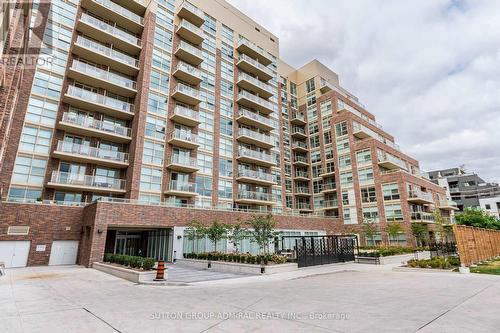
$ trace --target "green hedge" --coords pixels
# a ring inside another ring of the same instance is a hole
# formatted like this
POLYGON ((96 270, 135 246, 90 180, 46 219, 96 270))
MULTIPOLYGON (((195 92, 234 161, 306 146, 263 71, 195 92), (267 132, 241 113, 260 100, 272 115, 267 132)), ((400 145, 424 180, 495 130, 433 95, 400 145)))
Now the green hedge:
POLYGON ((122 255, 118 254, 104 253, 104 262, 116 263, 125 266, 133 268, 141 268, 144 270, 152 270, 155 264, 155 258, 148 258, 136 256, 122 255))
POLYGON ((412 248, 414 247, 392 246, 389 247, 364 247, 361 249, 368 249, 375 250, 372 252, 360 252, 358 256, 379 257, 383 257, 397 255, 414 253, 414 251, 424 251, 429 249, 425 247, 420 247, 412 248))
POLYGON ((216 261, 235 262, 240 263, 257 264, 261 264, 268 265, 269 263, 282 264, 287 262, 287 257, 278 255, 261 255, 241 254, 229 253, 209 252, 204 253, 188 253, 184 254, 184 258, 189 259, 195 259, 216 261))
POLYGON ((460 259, 457 257, 450 257, 446 258, 440 257, 434 257, 436 258, 417 260, 413 259, 408 261, 408 266, 415 268, 431 268, 448 269, 460 266, 460 259))

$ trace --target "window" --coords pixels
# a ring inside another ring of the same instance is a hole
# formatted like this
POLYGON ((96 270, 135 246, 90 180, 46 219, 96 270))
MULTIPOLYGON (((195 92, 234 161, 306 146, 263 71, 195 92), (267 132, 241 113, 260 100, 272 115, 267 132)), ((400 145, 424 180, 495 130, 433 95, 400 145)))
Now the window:
POLYGON ((234 72, 233 65, 234 64, 223 61, 221 61, 221 74, 224 79, 232 81, 233 79, 234 81, 234 72))
POLYGON ((153 51, 152 62, 152 66, 161 70, 168 72, 170 71, 171 62, 171 58, 170 53, 165 52, 158 49, 154 49, 153 51))
POLYGON ((390 205, 385 205, 385 210, 386 220, 388 221, 392 221, 403 220, 402 210, 400 204, 388 204, 390 205))
POLYGON ((369 187, 365 188, 361 188, 361 192, 362 202, 365 203, 373 203, 377 201, 375 187, 369 187))
POLYGON ((356 159, 358 164, 371 163, 371 151, 369 149, 365 150, 356 152, 356 159))
POLYGON ((162 170, 143 166, 141 170, 140 185, 140 190, 145 191, 160 192, 161 190, 162 170))
POLYGON ((402 246, 406 246, 407 242, 406 241, 406 235, 403 233, 399 233, 401 234, 391 236, 390 234, 389 237, 389 244, 392 245, 402 246))
POLYGON ((157 194, 153 194, 140 192, 139 195, 139 199, 137 199, 141 202, 150 203, 160 203, 161 199, 161 196, 157 194))
POLYGON ((156 26, 155 30, 154 41, 154 45, 158 47, 162 48, 168 51, 170 51, 172 47, 172 33, 167 30, 162 28, 158 26, 156 26))
POLYGON ((233 101, 222 98, 221 97, 220 104, 220 112, 222 116, 226 116, 232 119, 234 111, 233 106, 233 101))
POLYGON ((215 75, 207 72, 201 72, 201 79, 202 77, 201 87, 208 90, 213 91, 215 90, 215 75))
POLYGON ((339 156, 339 168, 341 169, 350 168, 352 164, 351 158, 350 154, 348 155, 339 156))
POLYGON ((350 172, 344 172, 340 173, 340 185, 344 187, 351 186, 353 185, 353 176, 352 172, 348 171, 350 172))
POLYGON ((207 14, 205 14, 205 20, 203 26, 203 30, 213 35, 216 35, 217 28, 216 25, 216 19, 207 14))
POLYGON ((200 93, 200 98, 201 100, 200 107, 208 110, 213 111, 215 110, 215 96, 213 93, 206 91, 202 90, 200 93))
POLYGON ((196 177, 196 190, 199 195, 204 196, 211 196, 212 194, 212 178, 210 177, 198 175, 196 177))
POLYGON ((487 210, 491 210, 491 205, 489 204, 485 204, 485 209, 487 210))
POLYGON ((373 223, 377 223, 379 222, 379 218, 378 209, 377 207, 364 207, 362 210, 364 220, 373 223))
POLYGON ((358 176, 360 184, 372 183, 374 178, 373 170, 372 167, 367 168, 359 169, 358 170, 358 176))
POLYGON ((399 188, 397 183, 393 183, 391 184, 383 184, 382 186, 383 196, 385 201, 394 200, 399 200, 400 198, 399 192, 399 188))
POLYGON ((347 122, 343 122, 335 124, 335 130, 337 138, 339 136, 347 135, 348 133, 347 122))
POLYGON ((343 208, 343 214, 344 224, 350 224, 351 222, 351 209, 349 208, 343 208))
POLYGON ((53 127, 55 123, 56 115, 58 108, 58 104, 41 98, 31 97, 28 106, 26 116, 26 121, 39 124, 48 126, 53 127))
POLYGON ((324 132, 324 144, 326 145, 331 143, 332 141, 332 139, 331 132, 324 132))
MULTIPOLYGON (((313 94, 306 97, 306 102, 308 107, 313 106, 316 102, 316 96, 313 94)), ((317 111, 315 106, 314 108, 314 117, 318 116, 317 115, 317 111)))
POLYGON ((228 98, 233 98, 233 84, 230 82, 225 80, 221 80, 221 95, 228 98))
POLYGON ((233 134, 233 124, 232 120, 221 117, 220 120, 220 133, 223 134, 230 136, 234 135, 233 134))
POLYGON ((197 163, 199 168, 199 172, 207 173, 211 174, 212 173, 213 165, 213 159, 211 155, 206 154, 199 152, 198 151, 197 158, 197 163))
POLYGON ((342 139, 337 139, 336 148, 337 146, 337 153, 340 154, 348 152, 350 152, 349 144, 349 140, 348 138, 344 138, 342 139))
POLYGON ((148 96, 148 107, 147 111, 154 114, 161 115, 166 115, 167 110, 167 106, 166 97, 157 94, 152 92, 150 92, 148 96))
POLYGON ((48 154, 52 135, 52 131, 38 127, 26 125, 23 128, 19 150, 25 152, 35 153, 42 154, 48 154))
POLYGON ((233 185, 232 181, 223 179, 219 179, 218 190, 219 198, 231 199, 232 197, 232 193, 233 185))
POLYGON ((232 29, 223 24, 222 26, 221 37, 224 40, 228 42, 232 45, 234 42, 234 33, 232 29))
POLYGON ((214 134, 203 131, 199 131, 198 134, 198 143, 200 144, 200 148, 211 152, 213 151, 213 135, 214 134))
POLYGON ((9 193, 8 200, 13 201, 36 201, 41 198, 42 194, 42 190, 41 189, 37 189, 18 187, 11 187, 9 193))
POLYGON ((228 138, 222 137, 220 137, 220 144, 219 149, 220 155, 227 156, 233 156, 233 147, 232 140, 228 138))
POLYGON ((43 184, 47 162, 47 160, 33 157, 21 156, 17 156, 13 172, 12 179, 12 183, 20 184, 41 185, 43 184))
POLYGON ((319 135, 315 135, 311 137, 310 138, 310 147, 312 148, 316 148, 320 146, 320 142, 319 135))
POLYGON ((37 71, 34 78, 32 90, 32 93, 49 97, 57 100, 60 98, 60 94, 62 90, 62 86, 63 78, 58 75, 41 71, 37 71))
POLYGON ((169 77, 169 75, 160 72, 152 69, 150 79, 150 88, 153 89, 164 92, 168 91, 169 77))
POLYGON ((162 119, 154 118, 156 117, 147 116, 146 120, 145 131, 145 135, 159 140, 165 140, 165 131, 166 121, 162 119))
POLYGON ((200 110, 199 112, 199 116, 201 124, 199 126, 200 129, 203 129, 209 131, 213 131, 214 127, 214 116, 212 112, 204 111, 205 110, 200 110))
POLYGON ((227 177, 232 177, 233 169, 233 164, 231 159, 220 159, 219 162, 219 175, 227 177))
POLYGON ((368 246, 377 246, 382 244, 382 238, 380 233, 376 233, 374 234, 365 238, 366 244, 368 246))
POLYGON ((54 197, 54 201, 59 202, 81 202, 82 200, 82 194, 78 193, 60 192, 55 192, 54 197))
POLYGON ((164 145, 148 140, 144 140, 143 158, 143 162, 146 163, 162 165, 163 164, 164 150, 164 145))
POLYGON ((306 83, 306 92, 309 93, 314 92, 315 90, 315 83, 314 78, 307 80, 306 83))

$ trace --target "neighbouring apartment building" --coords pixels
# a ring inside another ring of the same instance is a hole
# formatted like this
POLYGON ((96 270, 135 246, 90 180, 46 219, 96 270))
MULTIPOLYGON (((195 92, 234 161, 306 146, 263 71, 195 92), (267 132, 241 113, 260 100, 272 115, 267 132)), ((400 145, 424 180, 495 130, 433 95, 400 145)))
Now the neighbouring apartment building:
MULTIPOLYGON (((223 0, 176 1, 172 0, 54 0, 34 2, 34 11, 44 18, 37 28, 44 32, 40 58, 50 58, 27 71, 17 99, 0 179, 3 196, 0 205, 0 246, 5 247, 4 256, 19 251, 27 258, 16 265, 77 263, 85 265, 101 260, 105 252, 148 255, 170 260, 181 257, 183 252, 211 248, 205 239, 194 244, 185 237, 184 229, 191 220, 210 221, 217 219, 225 223, 243 221, 256 213, 273 213, 282 233, 289 236, 358 233, 364 221, 375 223, 381 231, 370 239, 360 239, 367 244, 381 243, 414 244, 411 223, 425 223, 431 233, 435 209, 452 223, 454 207, 443 188, 420 176, 418 161, 403 153, 390 134, 383 130, 357 98, 340 86, 338 75, 316 60, 296 70, 279 59, 279 38, 223 0), (402 223, 404 232, 390 239, 384 229, 389 221, 402 223)), ((253 251, 251 243, 242 245, 243 250, 253 251)))

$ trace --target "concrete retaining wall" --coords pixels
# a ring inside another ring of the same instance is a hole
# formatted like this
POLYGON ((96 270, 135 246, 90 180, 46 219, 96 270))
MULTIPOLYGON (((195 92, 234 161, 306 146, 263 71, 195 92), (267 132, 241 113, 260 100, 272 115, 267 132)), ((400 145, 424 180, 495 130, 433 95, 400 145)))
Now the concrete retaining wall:
MULTIPOLYGON (((384 257, 380 257, 380 263, 381 265, 394 264, 406 264, 408 260, 415 259, 415 255, 413 253, 411 254, 407 254, 399 255, 384 257)), ((421 251, 423 252, 418 252, 418 259, 430 259, 430 252, 428 251, 421 251)))
MULTIPOLYGON (((152 282, 156 276, 156 271, 147 271, 143 272, 130 269, 123 267, 116 266, 104 263, 94 262, 92 268, 115 276, 135 283, 152 282)), ((167 271, 165 271, 165 280, 167 277, 167 271)))
MULTIPOLYGON (((211 261, 211 266, 210 270, 221 272, 225 272, 245 274, 261 274, 261 266, 254 264, 247 264, 230 262, 216 261, 211 261)), ((284 272, 294 271, 298 269, 297 263, 288 263, 284 264, 269 265, 264 266, 265 270, 264 274, 272 274, 284 272)), ((190 267, 198 269, 208 269, 208 260, 188 259, 177 259, 177 262, 190 267)))

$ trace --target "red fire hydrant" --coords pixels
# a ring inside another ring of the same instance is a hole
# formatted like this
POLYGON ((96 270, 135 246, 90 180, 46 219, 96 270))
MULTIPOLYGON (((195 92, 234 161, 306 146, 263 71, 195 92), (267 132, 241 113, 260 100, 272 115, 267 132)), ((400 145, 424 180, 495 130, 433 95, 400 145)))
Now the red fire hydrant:
POLYGON ((165 261, 159 259, 156 271, 156 279, 155 277, 154 281, 165 281, 164 275, 165 271, 165 261))

